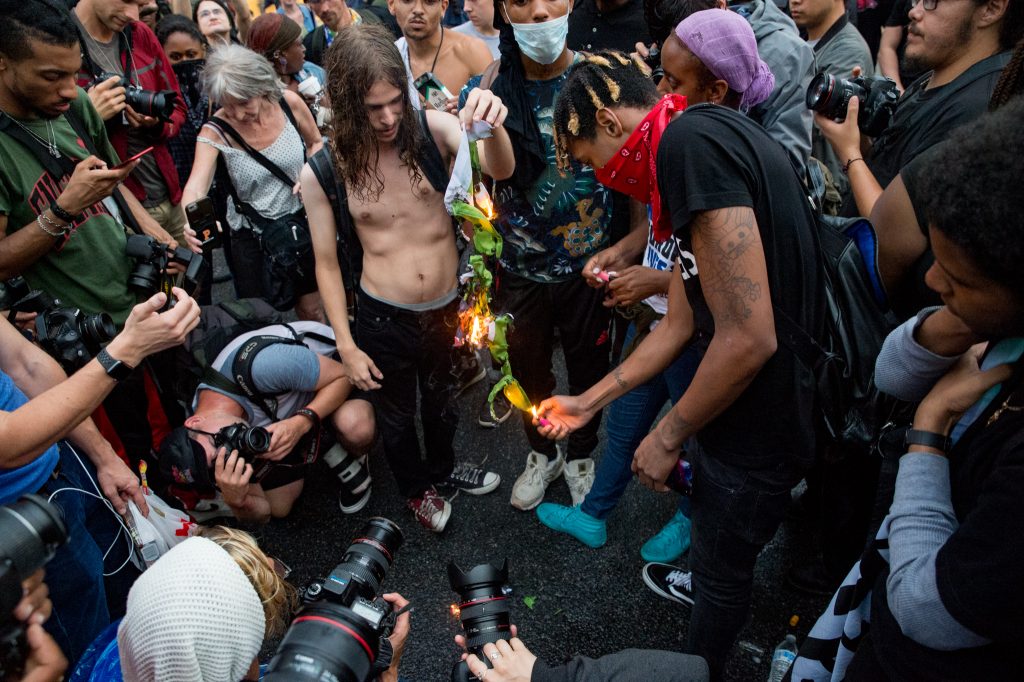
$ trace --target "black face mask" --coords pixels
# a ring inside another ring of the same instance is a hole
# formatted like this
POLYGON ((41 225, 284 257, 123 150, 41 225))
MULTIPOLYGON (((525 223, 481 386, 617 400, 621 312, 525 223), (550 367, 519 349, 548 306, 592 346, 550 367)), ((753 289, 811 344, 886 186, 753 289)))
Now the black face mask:
POLYGON ((177 78, 183 97, 190 105, 198 102, 203 95, 201 80, 201 75, 206 63, 206 59, 196 59, 194 60, 186 60, 173 65, 172 68, 177 78))

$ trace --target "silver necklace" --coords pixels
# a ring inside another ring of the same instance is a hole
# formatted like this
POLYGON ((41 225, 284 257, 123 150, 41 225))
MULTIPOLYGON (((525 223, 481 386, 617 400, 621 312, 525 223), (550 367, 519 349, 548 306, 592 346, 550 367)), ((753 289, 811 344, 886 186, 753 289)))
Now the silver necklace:
POLYGON ((12 116, 4 112, 0 111, 12 121, 46 148, 52 157, 56 159, 62 158, 62 155, 57 146, 55 133, 49 120, 44 121, 49 139, 44 139, 12 116))

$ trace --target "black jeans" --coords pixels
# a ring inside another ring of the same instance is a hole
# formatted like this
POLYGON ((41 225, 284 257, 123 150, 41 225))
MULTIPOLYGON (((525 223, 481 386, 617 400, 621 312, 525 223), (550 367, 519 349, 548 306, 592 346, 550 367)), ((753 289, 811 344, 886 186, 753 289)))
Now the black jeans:
POLYGON ((356 326, 356 337, 360 348, 368 354, 382 374, 381 388, 370 392, 385 453, 401 493, 408 498, 418 497, 430 486, 446 479, 453 469, 454 459, 453 443, 458 418, 454 397, 457 387, 454 366, 453 340, 457 323, 458 298, 438 309, 416 312, 394 307, 360 292, 356 326), (425 458, 420 447, 416 429, 417 385, 424 438, 425 458))
MULTIPOLYGON (((570 395, 579 395, 605 376, 609 369, 610 342, 609 337, 610 311, 602 305, 603 290, 590 288, 579 275, 566 282, 539 283, 503 271, 497 291, 495 310, 513 315, 514 327, 509 337, 509 357, 513 374, 518 379, 530 400, 537 404, 554 394, 556 382, 552 369, 554 330, 558 330, 567 369, 570 395)), ((566 459, 571 460, 589 457, 597 445, 601 416, 599 411, 589 423, 571 434, 568 440, 566 459)), ((532 415, 521 413, 524 428, 532 449, 549 457, 556 455, 556 442, 540 435, 532 423, 532 415)))
POLYGON ((721 680, 729 651, 749 612, 756 559, 765 544, 772 539, 782 520, 790 497, 790 490, 802 477, 800 470, 751 472, 722 462, 699 446, 691 459, 694 467, 690 561, 695 599, 690 620, 687 652, 701 656, 708 662, 712 680, 721 680))

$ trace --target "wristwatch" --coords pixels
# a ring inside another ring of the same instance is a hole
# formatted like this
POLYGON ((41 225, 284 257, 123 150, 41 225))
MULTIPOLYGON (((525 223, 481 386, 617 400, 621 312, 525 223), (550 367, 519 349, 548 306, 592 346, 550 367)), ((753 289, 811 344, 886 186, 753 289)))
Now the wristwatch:
POLYGON ((123 362, 112 357, 106 349, 102 349, 97 356, 97 359, 106 372, 106 374, 116 382, 119 382, 129 377, 135 368, 123 362))
POLYGON ((944 453, 948 452, 951 446, 951 439, 947 436, 937 433, 923 430, 907 429, 904 443, 907 448, 911 445, 919 445, 935 449, 944 453))

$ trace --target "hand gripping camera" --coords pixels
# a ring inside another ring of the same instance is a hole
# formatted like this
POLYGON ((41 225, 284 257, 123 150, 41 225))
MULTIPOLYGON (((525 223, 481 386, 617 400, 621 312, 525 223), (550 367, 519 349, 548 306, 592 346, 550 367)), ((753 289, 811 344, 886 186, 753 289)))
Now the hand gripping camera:
POLYGON ((124 253, 135 260, 135 265, 129 276, 128 285, 140 294, 147 297, 163 290, 169 297, 165 310, 173 306, 175 302, 171 295, 172 277, 163 275, 171 262, 185 266, 185 271, 181 277, 181 288, 191 295, 198 285, 203 262, 203 256, 183 247, 178 247, 169 252, 168 247, 150 236, 142 235, 130 235, 127 240, 124 253))
POLYGON ((389 519, 377 517, 368 520, 360 536, 351 543, 342 560, 325 580, 312 583, 303 592, 304 605, 293 620, 263 678, 267 682, 318 682, 326 680, 341 682, 366 682, 389 667, 391 650, 386 638, 394 626, 394 614, 390 605, 377 597, 383 579, 404 539, 401 529, 389 519))
POLYGON ((45 292, 31 289, 24 279, 20 276, 9 279, 0 286, 0 309, 11 310, 11 318, 18 312, 36 312, 36 339, 41 347, 56 360, 69 375, 84 365, 100 351, 102 344, 112 339, 116 334, 116 329, 110 316, 105 313, 86 315, 80 309, 66 306, 45 292))
MULTIPOLYGON (((465 635, 468 652, 474 654, 491 668, 490 660, 482 652, 484 645, 502 640, 507 640, 511 637, 510 611, 505 587, 508 582, 508 561, 506 558, 500 568, 488 563, 480 564, 467 572, 458 567, 454 562, 450 562, 447 568, 451 587, 459 596, 460 617, 465 635)), ((474 678, 465 661, 459 661, 454 666, 451 678, 453 682, 469 682, 474 678)))
POLYGON ((899 97, 898 87, 892 79, 880 77, 858 77, 847 80, 836 77, 824 71, 811 80, 806 93, 806 103, 807 107, 836 122, 843 122, 846 117, 847 108, 851 98, 856 95, 859 100, 858 126, 862 133, 871 137, 878 137, 889 125, 899 97))
POLYGON ((116 87, 125 87, 125 101, 135 112, 147 116, 156 117, 165 122, 170 122, 175 107, 177 94, 174 90, 150 91, 133 84, 124 76, 114 73, 101 73, 94 79, 94 84, 98 84, 113 78, 120 79, 116 87))
POLYGON ((22 582, 47 563, 67 540, 67 530, 59 510, 41 497, 35 494, 23 496, 18 502, 0 507, 0 679, 20 678, 27 652, 24 624, 14 619, 12 612, 23 596, 22 582))

